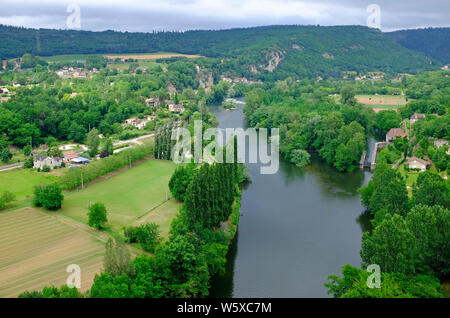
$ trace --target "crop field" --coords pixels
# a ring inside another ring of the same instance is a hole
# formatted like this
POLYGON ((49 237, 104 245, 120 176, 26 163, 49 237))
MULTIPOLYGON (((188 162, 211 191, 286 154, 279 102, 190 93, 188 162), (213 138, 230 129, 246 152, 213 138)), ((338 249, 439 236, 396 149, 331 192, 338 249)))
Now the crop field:
POLYGON ((405 96, 395 95, 357 95, 356 98, 358 102, 372 108, 377 112, 383 110, 395 110, 402 106, 406 105, 406 100, 405 96))
POLYGON ((34 191, 34 186, 42 184, 49 184, 58 181, 58 177, 49 173, 39 172, 34 171, 26 169, 19 168, 17 169, 0 172, 0 193, 5 190, 11 191, 12 193, 16 195, 16 200, 21 201, 27 199, 31 199, 34 191))
POLYGON ((126 170, 107 179, 92 184, 82 190, 65 193, 65 199, 62 209, 57 212, 76 220, 87 224, 88 219, 87 214, 89 205, 98 202, 105 204, 108 212, 108 222, 107 227, 114 231, 121 232, 123 227, 135 224, 136 221, 148 218, 149 222, 155 222, 161 225, 161 230, 167 233, 171 221, 178 211, 180 203, 171 200, 165 203, 166 198, 170 198, 170 192, 168 188, 168 183, 172 174, 177 165, 171 161, 149 160, 130 169, 126 170), (149 215, 156 216, 152 219, 149 215))
POLYGON ((101 272, 103 266, 104 242, 107 234, 93 231, 86 227, 71 225, 72 220, 66 221, 62 217, 31 208, 25 208, 6 212, 0 212, 0 297, 15 297, 25 291, 39 290, 46 286, 60 286, 65 284, 70 273, 65 272, 69 264, 79 264, 81 271, 81 291, 87 291, 91 286, 96 273, 101 272))

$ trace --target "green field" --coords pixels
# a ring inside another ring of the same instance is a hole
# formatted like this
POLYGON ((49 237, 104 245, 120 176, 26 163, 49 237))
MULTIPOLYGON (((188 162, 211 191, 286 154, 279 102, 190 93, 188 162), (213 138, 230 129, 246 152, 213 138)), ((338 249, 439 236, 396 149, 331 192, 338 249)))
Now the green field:
POLYGON ((102 55, 100 54, 71 54, 69 55, 61 55, 45 57, 42 57, 42 59, 48 62, 55 63, 62 62, 60 63, 76 62, 85 63, 88 56, 98 55, 102 55))
POLYGON ((170 192, 168 188, 168 183, 172 174, 176 167, 175 163, 168 161, 150 160, 130 169, 122 172, 107 179, 95 183, 82 190, 66 193, 62 210, 57 212, 81 222, 86 223, 88 219, 87 214, 89 205, 98 202, 104 203, 108 211, 108 227, 114 231, 121 232, 123 226, 128 226, 144 220, 151 222, 161 223, 161 228, 167 233, 173 216, 178 212, 179 203, 171 200, 160 206, 170 196, 170 192), (152 221, 153 214, 155 217, 152 221), (167 212, 167 215, 162 215, 167 212))
POLYGON ((7 189, 16 195, 16 200, 21 201, 27 199, 31 199, 36 185, 53 183, 58 181, 58 177, 55 176, 48 173, 38 172, 30 170, 21 168, 8 171, 0 172, 0 193, 7 189))

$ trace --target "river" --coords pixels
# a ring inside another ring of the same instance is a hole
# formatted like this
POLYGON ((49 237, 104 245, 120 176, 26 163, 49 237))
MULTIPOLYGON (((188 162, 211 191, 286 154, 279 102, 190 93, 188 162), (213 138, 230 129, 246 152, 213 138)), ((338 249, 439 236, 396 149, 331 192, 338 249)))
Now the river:
MULTIPOLYGON (((356 189, 370 182, 371 172, 358 170, 352 173, 340 173, 313 155, 311 165, 302 169, 281 160, 278 173, 271 175, 260 175, 259 164, 247 164, 254 181, 243 190, 240 222, 237 234, 231 245, 227 258, 226 273, 214 278, 212 282, 211 297, 330 297, 324 284, 330 274, 339 274, 342 265, 349 264, 359 267, 361 260, 359 255, 362 232, 368 228, 368 220, 356 189)), ((225 110, 219 106, 211 106, 210 110, 217 116, 220 128, 233 128, 246 127, 241 107, 235 110, 225 110)))

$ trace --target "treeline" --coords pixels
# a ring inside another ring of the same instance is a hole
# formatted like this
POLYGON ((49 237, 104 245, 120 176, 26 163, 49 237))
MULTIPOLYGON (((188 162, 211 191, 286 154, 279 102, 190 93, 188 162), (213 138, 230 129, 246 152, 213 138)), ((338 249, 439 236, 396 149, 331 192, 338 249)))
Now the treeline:
POLYGON ((144 145, 132 149, 128 149, 112 156, 107 157, 100 160, 93 161, 88 165, 81 167, 68 169, 60 178, 59 182, 64 189, 73 189, 79 186, 83 183, 89 182, 101 176, 130 164, 153 153, 153 145, 144 145))
POLYGON ((343 278, 336 276, 330 276, 330 282, 326 284, 330 289, 330 293, 337 297, 444 297, 439 281, 447 279, 450 272, 450 197, 446 181, 437 174, 429 171, 420 174, 412 190, 412 199, 409 199, 405 181, 400 173, 384 162, 379 160, 372 181, 360 190, 362 202, 369 210, 372 220, 373 230, 363 233, 361 252, 362 266, 361 270, 347 266, 343 268, 343 278), (361 284, 361 278, 364 277, 365 268, 373 263, 379 265, 382 273, 382 289, 372 290, 361 284))
POLYGON ((110 31, 99 32, 64 30, 32 29, 4 26, 0 26, 0 59, 13 58, 29 53, 40 56, 67 54, 130 53, 165 52, 176 52, 188 54, 197 54, 208 57, 226 58, 219 68, 241 76, 271 81, 284 79, 288 76, 303 77, 329 76, 338 77, 342 71, 355 71, 359 72, 378 71, 393 73, 415 73, 420 71, 434 69, 427 58, 396 43, 380 31, 360 26, 276 26, 210 31, 167 32, 151 33, 126 33, 110 31), (269 62, 276 54, 283 60, 273 73, 267 69, 269 62))
POLYGON ((315 151, 332 166, 341 171, 350 171, 359 165, 360 158, 366 146, 366 137, 374 132, 376 119, 373 111, 357 104, 354 98, 355 91, 347 88, 340 90, 344 92, 348 91, 344 104, 339 104, 332 98, 324 87, 307 81, 294 82, 290 81, 278 81, 273 87, 266 90, 260 89, 254 89, 246 94, 246 105, 243 112, 251 127, 270 128, 280 128, 280 150, 287 160, 296 162, 295 154, 300 150, 315 151))
POLYGON ((450 64, 450 28, 423 28, 425 29, 402 30, 386 33, 387 36, 401 45, 412 50, 419 52, 427 56, 437 60, 445 64, 450 64))

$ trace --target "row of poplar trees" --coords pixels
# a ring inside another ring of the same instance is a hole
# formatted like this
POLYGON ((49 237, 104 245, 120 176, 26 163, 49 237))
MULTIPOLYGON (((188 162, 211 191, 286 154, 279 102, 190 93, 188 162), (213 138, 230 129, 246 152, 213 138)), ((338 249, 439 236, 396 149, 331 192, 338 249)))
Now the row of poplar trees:
POLYGON ((167 160, 171 160, 171 153, 176 141, 171 139, 172 135, 172 131, 181 125, 173 121, 169 121, 155 128, 155 137, 154 156, 156 159, 167 160))
POLYGON ((239 190, 238 185, 240 181, 240 166, 235 163, 218 163, 211 165, 204 163, 188 187, 186 191, 184 203, 189 227, 193 230, 200 230, 206 228, 212 229, 219 226, 221 222, 227 221, 232 211, 232 205, 239 190))

